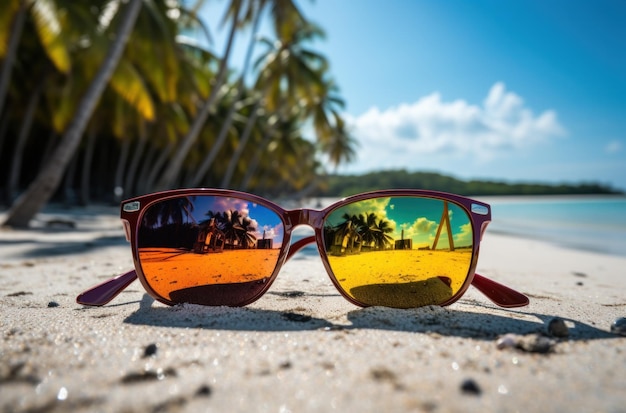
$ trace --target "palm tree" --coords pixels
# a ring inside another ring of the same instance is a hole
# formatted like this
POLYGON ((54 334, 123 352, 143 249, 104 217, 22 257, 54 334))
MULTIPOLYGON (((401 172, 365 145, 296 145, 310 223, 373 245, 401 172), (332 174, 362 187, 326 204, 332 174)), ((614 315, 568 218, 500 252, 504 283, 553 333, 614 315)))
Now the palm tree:
POLYGON ((327 155, 331 164, 336 167, 343 162, 349 162, 353 160, 355 156, 355 140, 349 133, 346 128, 345 123, 338 110, 343 109, 345 104, 343 100, 338 94, 338 88, 333 80, 326 80, 323 73, 320 74, 321 82, 314 84, 315 90, 315 96, 309 109, 312 113, 313 123, 317 139, 320 144, 322 153, 327 155))
POLYGON ((23 29, 26 15, 26 2, 19 0, 14 0, 5 5, 5 10, 1 13, 2 23, 0 34, 0 56, 3 60, 3 64, 0 73, 0 115, 3 115, 3 109, 9 85, 17 48, 23 29))
POLYGON ((245 78, 247 74, 254 47, 261 15, 267 0, 262 0, 258 2, 253 1, 249 2, 241 23, 242 26, 251 20, 253 21, 251 36, 245 56, 242 71, 239 79, 236 83, 235 88, 234 103, 232 104, 216 140, 211 147, 205 158, 196 172, 191 182, 191 186, 198 186, 208 171, 225 142, 227 135, 232 123, 235 111, 239 105, 239 101, 245 89, 245 78))
POLYGON ((250 153, 253 157, 251 161, 246 163, 246 173, 240 186, 242 188, 254 187, 255 191, 267 191, 293 194, 295 190, 299 191, 314 182, 320 165, 316 157, 317 150, 314 144, 302 136, 301 118, 297 114, 287 118, 277 118, 274 124, 270 126, 271 132, 267 132, 271 139, 269 145, 266 145, 267 140, 264 136, 261 142, 252 147, 250 153))
MULTIPOLYGON (((189 132, 191 121, 197 113, 196 102, 206 99, 210 92, 210 81, 214 76, 211 67, 218 59, 212 54, 195 43, 179 38, 177 42, 180 75, 178 81, 176 94, 179 100, 172 102, 161 102, 157 108, 158 114, 149 141, 151 151, 156 154, 154 160, 144 159, 145 174, 141 174, 138 180, 136 190, 143 193, 151 191, 154 187, 159 174, 163 170, 173 151, 180 136, 184 136, 189 132)), ((209 129, 204 129, 199 137, 202 141, 205 134, 213 132, 209 129)), ((188 163, 187 168, 192 167, 192 164, 188 163)))
POLYGON ((68 73, 70 68, 70 61, 67 40, 63 35, 61 20, 57 5, 58 1, 8 0, 0 14, 0 58, 4 59, 0 75, 0 114, 2 113, 13 67, 15 62, 17 48, 22 35, 27 13, 31 14, 36 32, 44 51, 57 70, 63 73, 68 73))
POLYGON ((327 230, 333 233, 340 231, 345 231, 346 228, 355 228, 358 233, 362 238, 363 244, 378 249, 384 249, 393 242, 393 238, 389 234, 393 232, 389 221, 382 219, 377 220, 376 214, 372 213, 355 214, 351 215, 346 213, 342 216, 343 222, 334 227, 327 230))
POLYGON ((7 198, 9 202, 13 201, 17 192, 20 176, 24 149, 31 130, 38 105, 45 83, 45 79, 40 79, 31 94, 28 102, 20 130, 13 150, 11 167, 7 185, 7 198))
MULTIPOLYGON (((274 28, 279 34, 277 41, 266 37, 261 38, 260 42, 267 47, 266 52, 257 59, 255 66, 259 72, 255 88, 261 91, 260 99, 248 118, 248 123, 245 130, 249 129, 251 123, 255 123, 258 113, 258 105, 264 103, 265 110, 274 115, 269 121, 272 126, 265 129, 263 138, 260 144, 256 149, 256 155, 249 165, 248 170, 240 185, 240 189, 247 189, 261 161, 262 154, 270 147, 277 126, 286 122, 291 122, 296 116, 303 123, 305 116, 304 105, 307 101, 311 101, 313 85, 320 81, 318 74, 322 72, 328 65, 325 57, 304 46, 318 37, 323 37, 323 30, 301 18, 296 20, 297 24, 279 26, 274 28)), ((223 183, 225 187, 230 185, 230 175, 239 161, 243 147, 231 159, 226 178, 223 183)), ((248 143, 242 140, 239 145, 248 143)), ((282 137, 288 136, 283 133, 282 137)))
POLYGON ((124 13, 115 40, 112 44, 107 55, 82 99, 72 122, 64 134, 61 141, 52 155, 47 165, 42 170, 26 191, 13 205, 4 224, 9 226, 20 227, 27 227, 32 218, 46 203, 51 197, 61 180, 64 171, 78 147, 87 124, 101 96, 121 57, 142 5, 143 0, 131 0, 124 8, 124 13))
MULTIPOLYGON (((265 8, 269 6, 276 34, 289 39, 296 28, 306 23, 292 0, 261 0, 259 1, 250 1, 242 19, 242 26, 252 21, 251 37, 247 49, 241 74, 236 86, 235 102, 231 107, 216 141, 197 172, 191 185, 197 186, 212 164, 225 142, 227 132, 231 126, 235 110, 239 105, 239 99, 244 93, 244 86, 257 37, 260 19, 265 8)), ((228 187, 237 164, 243 152, 251 134, 262 99, 255 99, 255 103, 239 141, 222 179, 221 187, 228 187)), ((263 90, 261 97, 266 94, 263 90)), ((266 89, 270 88, 268 83, 266 89)))
POLYGON ((190 219, 195 223, 193 216, 194 205, 193 200, 188 197, 179 197, 157 203, 150 207, 146 212, 143 217, 142 225, 149 228, 156 228, 171 224, 181 225, 190 219))
POLYGON ((225 19, 230 17, 231 21, 231 26, 224 54, 220 62, 218 71, 209 96, 203 104, 199 112, 195 118, 188 133, 179 144, 176 152, 170 160, 157 185, 157 189, 169 189, 175 182, 180 173, 184 161, 189 152, 198 138, 210 113, 214 108, 219 92, 226 77, 227 71, 227 65, 231 51, 234 37, 238 24, 242 0, 232 0, 225 19))
POLYGON ((206 215, 211 219, 213 218, 217 221, 219 229, 224 233, 227 243, 233 248, 252 248, 256 243, 256 237, 254 234, 257 228, 252 225, 252 219, 237 210, 231 210, 220 212, 208 211, 206 215))
POLYGON ((383 249, 388 246, 393 244, 393 237, 387 234, 393 233, 393 228, 391 228, 389 221, 384 220, 380 219, 376 226, 375 239, 375 244, 378 249, 383 249))

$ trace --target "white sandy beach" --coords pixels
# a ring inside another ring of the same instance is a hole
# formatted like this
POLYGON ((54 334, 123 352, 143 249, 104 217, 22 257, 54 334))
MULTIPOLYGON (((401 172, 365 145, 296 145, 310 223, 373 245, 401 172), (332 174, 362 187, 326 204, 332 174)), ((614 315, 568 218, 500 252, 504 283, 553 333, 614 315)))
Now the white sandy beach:
POLYGON ((0 330, 0 412, 322 412, 337 411, 392 412, 508 412, 523 411, 626 412, 626 337, 611 333, 611 323, 626 315, 626 258, 561 248, 538 241, 486 233, 477 272, 527 294, 532 301, 528 307, 507 310, 497 307, 473 288, 457 303, 447 308, 431 307, 403 311, 379 307, 361 309, 344 300, 334 288, 317 256, 306 250, 287 263, 267 294, 248 308, 212 308, 191 305, 168 307, 152 301, 137 281, 108 305, 100 308, 85 308, 75 303, 77 293, 133 267, 130 252, 117 216, 117 208, 93 208, 87 211, 53 211, 41 215, 33 231, 0 230, 0 330), (564 319, 570 336, 561 338, 548 335, 548 324, 555 318, 564 319), (45 222, 58 218, 77 223, 74 229, 46 228, 45 222), (499 348, 499 338, 510 333, 508 342, 519 346, 499 348))

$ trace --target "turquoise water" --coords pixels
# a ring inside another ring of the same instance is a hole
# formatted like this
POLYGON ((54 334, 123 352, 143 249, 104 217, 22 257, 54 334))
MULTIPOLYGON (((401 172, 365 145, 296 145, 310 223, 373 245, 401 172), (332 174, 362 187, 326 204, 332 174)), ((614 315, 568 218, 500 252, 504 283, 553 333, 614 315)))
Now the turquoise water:
POLYGON ((481 198, 492 205, 492 221, 487 232, 495 232, 535 238, 568 247, 617 255, 626 256, 626 197, 541 197, 513 197, 481 198))
MULTIPOLYGON (((532 238, 571 248, 622 256, 626 256, 626 196, 531 196, 485 197, 472 197, 488 203, 492 206, 492 220, 486 233, 499 233, 532 238)), ((310 205, 297 205, 315 208, 324 207, 338 199, 322 199, 313 201, 310 205)))

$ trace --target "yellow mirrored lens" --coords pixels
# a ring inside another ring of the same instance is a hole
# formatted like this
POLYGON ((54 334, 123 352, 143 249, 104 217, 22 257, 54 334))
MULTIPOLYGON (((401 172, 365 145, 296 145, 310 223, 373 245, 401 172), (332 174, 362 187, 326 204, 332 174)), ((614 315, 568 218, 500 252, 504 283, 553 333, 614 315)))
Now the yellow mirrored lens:
POLYGON ((143 216, 138 234, 138 253, 142 271, 149 286, 160 296, 169 301, 194 303, 206 305, 241 305, 255 298, 264 290, 277 265, 284 232, 281 218, 273 210, 236 198, 205 196, 189 197, 185 196, 159 202, 149 207, 143 216))
POLYGON ((473 243, 472 224, 467 212, 458 205, 444 200, 416 197, 384 197, 355 202, 334 210, 326 219, 324 233, 328 261, 337 282, 346 295, 364 305, 376 305, 400 308, 408 308, 445 303, 459 291, 467 278, 472 261, 473 243))

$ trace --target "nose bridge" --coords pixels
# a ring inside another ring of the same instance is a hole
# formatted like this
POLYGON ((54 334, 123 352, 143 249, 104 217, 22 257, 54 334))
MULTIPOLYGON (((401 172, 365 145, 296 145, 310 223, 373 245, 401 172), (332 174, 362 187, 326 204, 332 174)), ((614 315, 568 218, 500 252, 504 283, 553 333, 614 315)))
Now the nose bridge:
POLYGON ((293 210, 287 212, 288 216, 292 226, 295 227, 299 225, 307 225, 313 228, 321 228, 323 219, 323 212, 318 210, 308 209, 299 209, 293 210))

